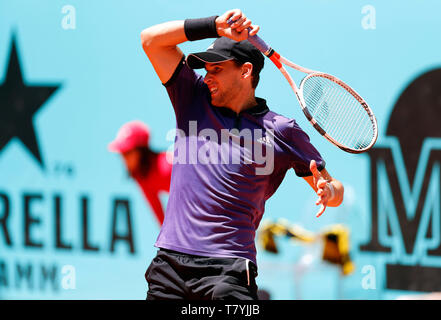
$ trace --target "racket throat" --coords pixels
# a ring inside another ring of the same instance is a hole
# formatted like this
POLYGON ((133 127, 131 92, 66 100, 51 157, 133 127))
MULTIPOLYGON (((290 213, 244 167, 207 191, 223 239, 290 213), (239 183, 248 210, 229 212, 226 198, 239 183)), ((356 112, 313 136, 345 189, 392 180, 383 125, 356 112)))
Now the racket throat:
POLYGON ((282 64, 280 60, 280 55, 276 52, 272 48, 267 56, 276 66, 279 70, 280 69, 282 68, 282 64))

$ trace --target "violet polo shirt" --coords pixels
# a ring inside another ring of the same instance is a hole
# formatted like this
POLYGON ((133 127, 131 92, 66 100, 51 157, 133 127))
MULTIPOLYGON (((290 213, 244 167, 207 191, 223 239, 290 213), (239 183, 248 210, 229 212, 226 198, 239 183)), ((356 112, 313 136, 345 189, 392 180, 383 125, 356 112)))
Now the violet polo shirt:
POLYGON ((312 159, 316 160, 319 171, 324 168, 325 163, 319 153, 310 142, 308 135, 292 120, 269 110, 264 99, 256 98, 258 105, 242 112, 238 115, 229 109, 211 105, 210 93, 203 81, 203 77, 187 66, 183 58, 170 80, 165 85, 175 111, 177 132, 174 147, 174 161, 171 178, 170 192, 163 225, 154 246, 194 255, 214 257, 241 257, 256 262, 255 234, 264 212, 265 201, 271 197, 279 186, 288 170, 292 167, 299 177, 310 176, 309 164, 312 159))

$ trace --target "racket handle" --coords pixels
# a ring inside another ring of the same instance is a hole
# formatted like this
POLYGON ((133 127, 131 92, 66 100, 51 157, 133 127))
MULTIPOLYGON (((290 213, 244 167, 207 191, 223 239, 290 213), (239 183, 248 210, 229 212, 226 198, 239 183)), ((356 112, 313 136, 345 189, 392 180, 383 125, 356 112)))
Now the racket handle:
MULTIPOLYGON (((247 40, 252 44, 260 51, 266 56, 269 56, 272 52, 272 48, 262 39, 257 35, 253 35, 255 36, 249 36, 247 40)), ((231 20, 231 18, 226 22, 231 25, 234 21, 231 20)), ((249 28, 248 27, 248 31, 250 31, 253 29, 249 28)))
MULTIPOLYGON (((257 35, 252 36, 248 37, 248 41, 251 43, 260 51, 266 56, 270 55, 272 48, 261 38, 257 35)), ((249 31, 251 30, 249 27, 249 31)))

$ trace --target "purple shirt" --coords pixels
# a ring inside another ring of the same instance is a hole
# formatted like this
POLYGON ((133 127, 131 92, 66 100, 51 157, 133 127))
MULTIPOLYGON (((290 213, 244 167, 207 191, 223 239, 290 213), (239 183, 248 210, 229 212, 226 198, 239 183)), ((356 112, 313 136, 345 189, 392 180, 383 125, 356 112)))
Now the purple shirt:
POLYGON ((256 262, 255 234, 264 212, 265 201, 271 197, 280 185, 288 169, 293 168, 298 176, 302 177, 311 175, 309 168, 310 159, 316 160, 318 169, 322 170, 325 164, 317 150, 312 146, 307 135, 293 119, 289 119, 269 110, 264 99, 256 98, 258 105, 241 112, 239 116, 229 109, 211 106, 208 88, 203 81, 203 77, 189 68, 183 59, 178 66, 173 76, 165 85, 175 111, 177 132, 169 198, 166 210, 165 219, 155 246, 194 255, 216 257, 241 257, 256 262), (230 132, 227 136, 230 140, 225 140, 225 132, 230 132))

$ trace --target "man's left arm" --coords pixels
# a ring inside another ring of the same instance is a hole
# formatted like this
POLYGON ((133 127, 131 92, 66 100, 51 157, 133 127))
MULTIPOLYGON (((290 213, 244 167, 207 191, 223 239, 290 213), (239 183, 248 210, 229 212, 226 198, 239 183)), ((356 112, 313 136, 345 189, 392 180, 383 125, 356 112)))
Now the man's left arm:
POLYGON ((311 160, 310 165, 310 169, 312 176, 304 177, 305 181, 311 186, 319 197, 317 201, 316 200, 316 205, 321 205, 320 209, 316 216, 317 217, 321 216, 325 210, 327 206, 336 207, 342 203, 344 195, 344 188, 341 182, 336 179, 332 178, 325 168, 318 172, 316 161, 311 160))

